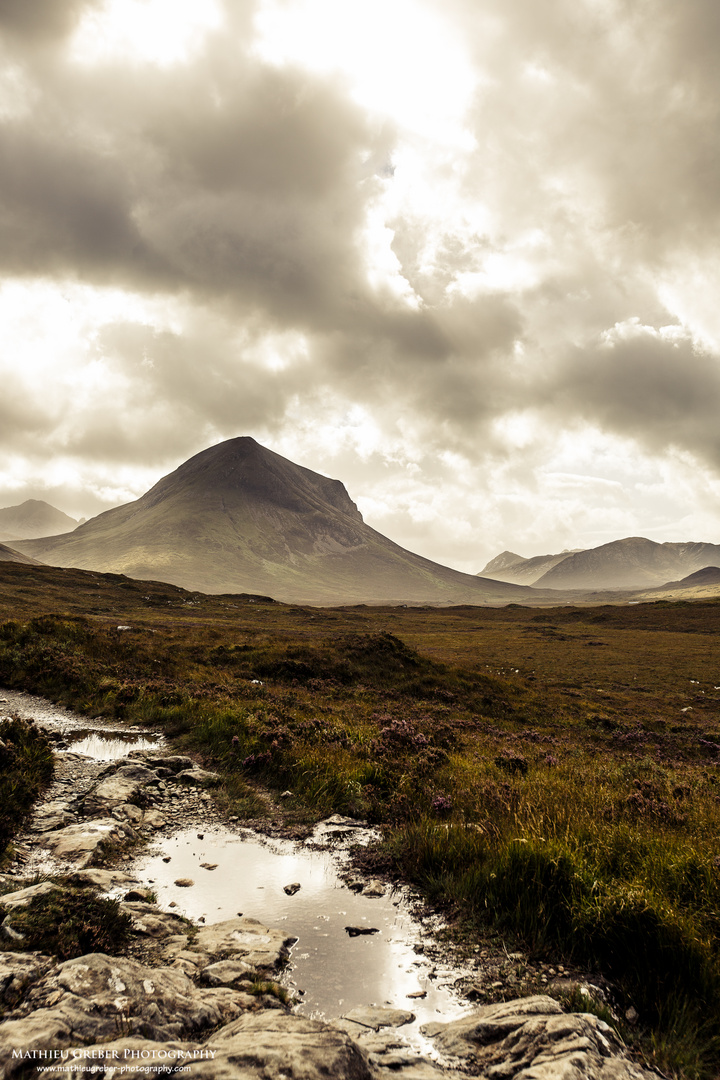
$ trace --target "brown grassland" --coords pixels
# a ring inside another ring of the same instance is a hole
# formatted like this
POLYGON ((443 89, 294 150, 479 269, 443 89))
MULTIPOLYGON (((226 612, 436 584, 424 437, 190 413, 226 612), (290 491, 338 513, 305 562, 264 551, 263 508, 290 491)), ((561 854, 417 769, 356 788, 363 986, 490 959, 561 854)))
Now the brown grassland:
POLYGON ((306 820, 338 810, 382 824, 385 838, 379 858, 449 911, 465 940, 496 932, 543 955, 600 970, 615 986, 621 1010, 631 1003, 640 1012, 642 1033, 633 1036, 646 1057, 677 1076, 712 1077, 720 1074, 720 609, 718 601, 561 608, 303 608, 245 596, 209 596, 114 575, 0 563, 0 685, 37 692, 87 714, 151 725, 222 773, 221 805, 249 817, 258 814, 257 784, 294 792, 289 811, 306 820))

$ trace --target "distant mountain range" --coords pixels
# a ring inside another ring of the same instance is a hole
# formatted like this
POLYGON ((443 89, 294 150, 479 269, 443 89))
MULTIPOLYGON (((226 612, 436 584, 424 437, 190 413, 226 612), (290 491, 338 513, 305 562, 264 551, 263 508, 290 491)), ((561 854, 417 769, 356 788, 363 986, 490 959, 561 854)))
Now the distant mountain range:
MULTIPOLYGON (((506 551, 491 561, 480 573, 482 577, 545 589, 570 590, 640 590, 662 586, 670 582, 676 585, 688 576, 720 564, 720 545, 699 542, 677 543, 657 543, 641 537, 633 537, 608 543, 592 549, 569 551, 526 559, 506 551)), ((710 581, 682 581, 684 585, 710 584, 710 581)))
POLYGON ((29 499, 16 506, 0 509, 0 542, 12 542, 16 540, 35 538, 68 532, 76 528, 79 522, 42 500, 29 499))
POLYGON ((707 543, 657 543, 637 536, 599 546, 527 558, 505 550, 477 575, 465 574, 411 553, 367 525, 342 483, 295 464, 244 436, 207 448, 164 477, 140 499, 105 512, 79 525, 66 515, 35 499, 0 512, 0 525, 26 534, 0 546, 0 561, 41 561, 53 566, 119 573, 138 579, 163 581, 203 593, 263 593, 283 602, 331 605, 362 603, 447 605, 460 604, 486 605, 608 602, 619 589, 641 599, 706 597, 720 594, 720 546, 707 543), (52 523, 53 535, 36 535, 45 523, 52 523))
POLYGON ((55 566, 122 573, 134 578, 160 580, 208 593, 248 592, 265 594, 286 602, 325 604, 369 603, 486 604, 533 601, 537 594, 521 587, 464 574, 407 551, 367 525, 342 483, 297 465, 258 444, 252 437, 235 438, 203 451, 166 476, 137 501, 104 512, 67 534, 14 542, 20 552, 55 566))

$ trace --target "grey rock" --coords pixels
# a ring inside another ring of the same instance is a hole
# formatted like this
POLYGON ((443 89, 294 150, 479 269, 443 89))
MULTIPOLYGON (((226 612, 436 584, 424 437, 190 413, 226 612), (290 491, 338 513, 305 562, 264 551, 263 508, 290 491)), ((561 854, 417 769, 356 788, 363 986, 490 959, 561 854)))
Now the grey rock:
POLYGON ((45 895, 57 889, 57 886, 51 882, 45 881, 4 895, 0 897, 0 904, 10 910, 17 908, 26 908, 34 897, 45 895))
POLYGON ((230 986, 254 976, 254 969, 244 961, 236 960, 216 961, 206 967, 201 971, 201 983, 212 986, 230 986))
POLYGON ((178 783, 191 786, 212 786, 220 783, 221 779, 220 775, 214 772, 196 768, 186 770, 178 773, 175 778, 178 783))
POLYGON ((179 935, 186 939, 182 932, 187 929, 186 924, 180 916, 160 911, 154 904, 140 901, 132 901, 123 904, 123 909, 131 915, 132 927, 136 933, 156 939, 174 937, 179 935))
POLYGON ((29 986, 33 984, 55 964, 55 959, 38 953, 27 953, 0 952, 0 1001, 4 1007, 14 1007, 21 999, 29 986))
POLYGON ((148 765, 161 769, 165 769, 174 774, 183 770, 192 769, 197 768, 197 764, 191 757, 183 755, 172 755, 158 756, 153 754, 147 753, 146 760, 148 765))
POLYGON ((0 1047, 0 1075, 10 1076, 22 1066, 22 1061, 12 1055, 13 1049, 63 1047, 94 1043, 116 1038, 119 1029, 148 1039, 171 1040, 225 1024, 241 1015, 247 1005, 246 996, 229 988, 198 989, 181 971, 168 968, 152 968, 129 959, 90 954, 58 965, 43 982, 32 990, 22 1007, 35 1009, 30 1014, 10 1018, 2 1025, 0 1047))
POLYGON ((101 780, 97 785, 85 798, 83 805, 86 815, 105 814, 122 805, 135 802, 139 797, 149 779, 154 779, 154 775, 150 770, 139 764, 123 766, 112 775, 101 780))
POLYGON ((204 926, 198 932, 194 948, 216 957, 243 961, 254 968, 274 969, 287 959, 289 947, 296 939, 279 930, 267 928, 257 920, 247 917, 240 917, 217 923, 204 926))
POLYGON ((125 872, 92 867, 85 869, 73 871, 66 878, 71 884, 84 885, 92 885, 106 892, 117 887, 134 884, 138 881, 134 876, 125 872))
POLYGON ((45 843, 57 859, 75 863, 79 868, 83 868, 95 862, 129 838, 135 835, 130 826, 123 824, 112 818, 104 818, 69 826, 58 831, 45 834, 45 843))
POLYGON ((651 1075, 624 1058, 624 1046, 609 1026, 591 1014, 565 1014, 556 1001, 543 995, 485 1006, 468 1017, 446 1024, 435 1023, 424 1025, 421 1032, 433 1038, 436 1049, 449 1059, 481 1071, 488 1080, 585 1080, 648 1080, 651 1075))
POLYGON ((138 825, 143 821, 144 815, 143 810, 137 805, 130 803, 125 803, 114 808, 111 814, 121 820, 125 820, 129 821, 134 825, 138 825))
POLYGON ((385 884, 378 879, 372 879, 362 888, 362 894, 368 897, 380 897, 384 896, 387 890, 385 884))
POLYGON ((32 833, 41 833, 56 830, 77 822, 78 818, 76 813, 71 810, 67 800, 57 799, 45 803, 33 816, 30 827, 32 833))
POLYGON ((416 1019, 415 1014, 409 1011, 396 1009, 370 1006, 364 1006, 352 1010, 344 1015, 343 1019, 373 1030, 378 1031, 382 1028, 387 1027, 396 1028, 411 1023, 416 1019))
POLYGON ((216 1080, 277 1080, 284 1076, 305 1080, 372 1080, 372 1074, 364 1054, 346 1034, 319 1021, 274 1010, 250 1013, 229 1024, 213 1035, 205 1046, 216 1055, 213 1061, 196 1061, 190 1064, 189 1077, 216 1080))

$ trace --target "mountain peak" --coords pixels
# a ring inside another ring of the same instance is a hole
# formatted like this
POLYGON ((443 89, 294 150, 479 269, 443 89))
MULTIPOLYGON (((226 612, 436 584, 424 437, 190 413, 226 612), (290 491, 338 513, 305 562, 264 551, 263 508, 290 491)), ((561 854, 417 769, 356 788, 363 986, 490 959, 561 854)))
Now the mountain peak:
POLYGON ((231 439, 199 452, 159 481, 137 501, 107 511, 77 528, 71 535, 23 542, 21 550, 56 565, 122 573, 132 577, 166 581, 203 592, 260 593, 283 601, 338 604, 363 602, 396 603, 499 603, 526 597, 526 591, 507 584, 481 580, 432 562, 402 548, 366 525, 342 483, 296 464, 246 436, 231 439))

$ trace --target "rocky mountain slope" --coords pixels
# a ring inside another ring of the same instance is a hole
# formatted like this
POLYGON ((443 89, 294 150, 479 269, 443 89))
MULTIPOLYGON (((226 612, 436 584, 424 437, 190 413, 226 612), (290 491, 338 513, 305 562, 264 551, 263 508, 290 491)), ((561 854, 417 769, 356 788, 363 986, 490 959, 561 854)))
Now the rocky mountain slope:
POLYGON ((480 571, 479 576, 521 585, 532 586, 549 570, 582 548, 571 551, 567 550, 557 554, 544 555, 527 558, 508 551, 503 552, 492 560, 480 571))
POLYGON ((16 506, 0 509, 0 541, 14 541, 22 538, 29 539, 68 532, 76 528, 78 522, 46 502, 40 500, 30 499, 16 506))
POLYGON ((610 590, 636 590, 661 587, 667 584, 687 587, 717 584, 710 580, 684 580, 699 572, 712 570, 712 564, 720 562, 720 545, 698 542, 676 543, 657 543, 641 537, 630 537, 590 549, 577 549, 556 554, 525 558, 507 550, 486 564, 479 576, 542 589, 585 591, 610 590))
POLYGON ((540 577, 535 584, 541 588, 566 589, 639 589, 657 586, 680 579, 720 560, 720 545, 699 542, 677 543, 657 543, 642 537, 631 537, 570 555, 540 577))
POLYGON ((472 604, 522 602, 533 595, 529 590, 460 573, 405 550, 366 524, 342 483, 305 469, 245 437, 227 441, 199 453, 160 481, 138 501, 107 511, 68 534, 18 542, 19 551, 53 565, 122 573, 135 578, 160 580, 209 593, 238 592, 264 593, 282 601, 333 604, 366 602, 375 603, 472 604))

